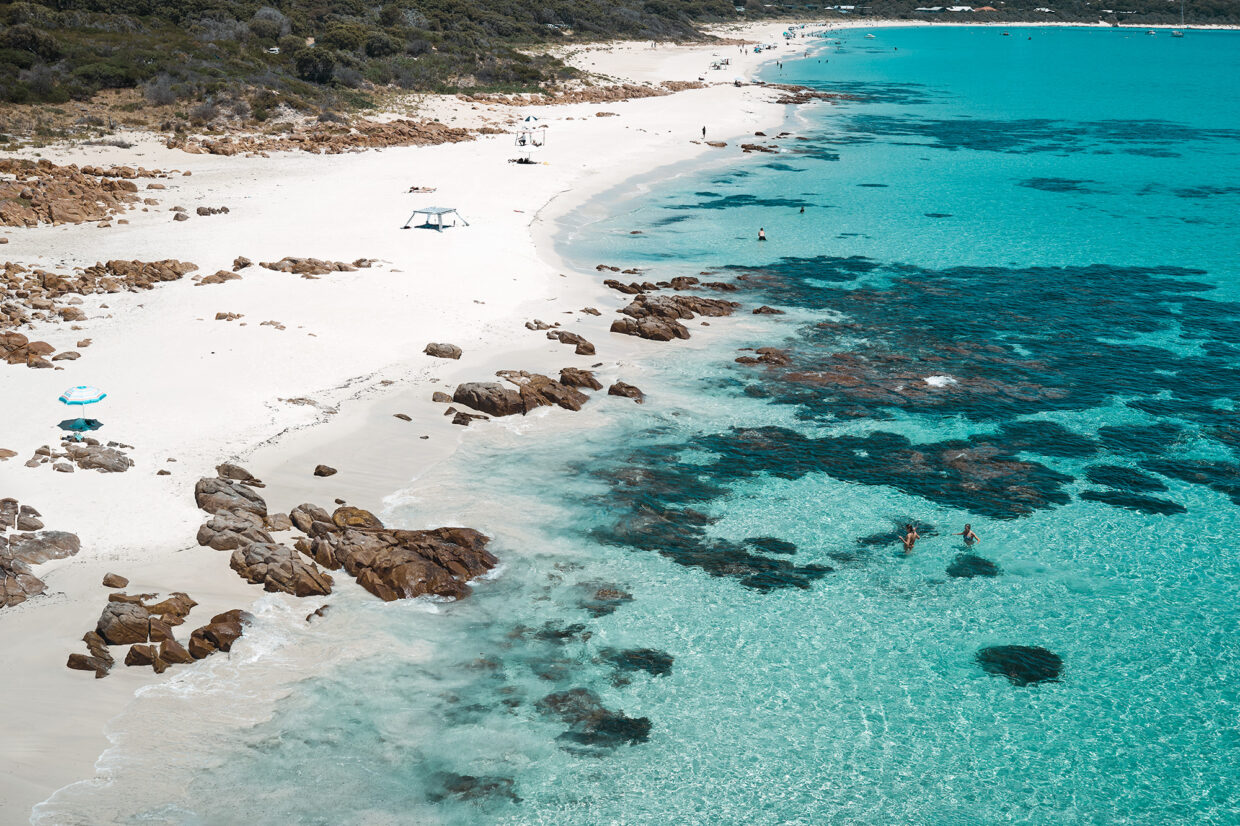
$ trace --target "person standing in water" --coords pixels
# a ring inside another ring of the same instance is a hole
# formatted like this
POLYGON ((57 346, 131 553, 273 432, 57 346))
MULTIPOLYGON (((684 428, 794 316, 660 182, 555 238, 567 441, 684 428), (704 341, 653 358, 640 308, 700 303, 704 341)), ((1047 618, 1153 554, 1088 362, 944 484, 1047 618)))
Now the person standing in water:
POLYGON ((971 525, 966 523, 963 531, 953 535, 959 535, 963 537, 963 541, 966 546, 970 546, 980 541, 980 537, 972 530, 971 525))
POLYGON ((915 543, 920 537, 914 525, 910 523, 905 526, 906 534, 902 539, 905 552, 907 555, 913 551, 915 543))
POLYGON ((707 130, 706 131, 706 126, 703 126, 701 132, 702 130, 702 138, 705 139, 707 130))
POLYGON ((758 239, 756 240, 763 242, 767 240, 765 233, 764 228, 760 228, 758 234, 758 239))

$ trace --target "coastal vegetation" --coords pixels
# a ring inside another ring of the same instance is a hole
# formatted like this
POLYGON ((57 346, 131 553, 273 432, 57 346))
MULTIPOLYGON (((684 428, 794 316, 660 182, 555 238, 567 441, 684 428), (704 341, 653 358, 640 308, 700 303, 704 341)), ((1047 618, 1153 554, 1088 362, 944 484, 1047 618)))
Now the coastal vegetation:
MULTIPOLYGON (((843 15, 826 4, 743 0, 544 0, 533 4, 508 0, 190 0, 173 4, 152 0, 24 0, 0 4, 0 103, 62 105, 119 89, 119 106, 155 112, 198 126, 221 117, 261 123, 280 111, 329 113, 371 106, 383 88, 432 92, 547 92, 575 79, 577 72, 549 54, 547 46, 611 38, 698 39, 703 24, 781 16, 843 15)), ((1172 22, 1176 11, 1162 0, 1129 0, 1105 13, 1085 0, 1067 0, 1051 13, 1018 3, 995 3, 996 11, 969 14, 999 20, 1100 20, 1108 17, 1134 23, 1172 22)), ((1240 23, 1240 5, 1232 0, 1194 0, 1190 10, 1194 23, 1240 23)), ((852 7, 857 12, 896 19, 926 17, 912 0, 881 0, 873 5, 852 7)))

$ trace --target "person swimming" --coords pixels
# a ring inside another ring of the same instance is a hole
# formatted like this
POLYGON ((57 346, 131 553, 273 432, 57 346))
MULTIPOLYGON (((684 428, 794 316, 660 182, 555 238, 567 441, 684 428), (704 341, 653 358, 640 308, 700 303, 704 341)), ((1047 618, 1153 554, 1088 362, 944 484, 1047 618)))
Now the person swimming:
POLYGON ((915 543, 920 537, 914 525, 910 523, 905 526, 906 534, 901 540, 904 546, 905 553, 907 554, 913 551, 915 543))
POLYGON ((763 242, 767 240, 765 232, 763 228, 760 228, 758 234, 758 241, 763 241, 763 242))
POLYGON ((962 536, 965 545, 970 546, 980 541, 980 537, 973 531, 970 524, 966 523, 963 531, 956 534, 962 536))

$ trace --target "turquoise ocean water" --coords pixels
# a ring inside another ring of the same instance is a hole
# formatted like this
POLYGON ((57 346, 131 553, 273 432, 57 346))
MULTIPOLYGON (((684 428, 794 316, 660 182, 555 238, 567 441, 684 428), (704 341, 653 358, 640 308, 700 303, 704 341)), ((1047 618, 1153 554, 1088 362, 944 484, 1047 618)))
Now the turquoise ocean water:
POLYGON ((745 312, 626 375, 648 393, 647 405, 597 400, 576 416, 495 429, 388 501, 386 520, 416 527, 453 521, 490 532, 505 566, 459 605, 385 604, 344 591, 325 621, 310 628, 271 597, 233 663, 146 693, 115 726, 115 747, 100 760, 113 782, 68 788, 36 813, 41 823, 951 824, 1240 823, 1240 647, 1237 643, 1240 507, 1240 34, 1192 32, 1182 39, 1117 30, 916 28, 850 32, 768 70, 767 79, 847 92, 852 99, 790 109, 779 153, 716 157, 594 203, 589 220, 565 229, 562 251, 589 271, 598 260, 648 268, 651 279, 710 272, 741 283, 745 312), (983 667, 977 652, 993 646, 1036 646, 1058 657, 1058 673, 983 667), (787 365, 739 365, 737 347, 784 347, 787 365), (907 556, 895 536, 911 520, 924 536, 907 556), (968 521, 983 539, 969 550, 953 535, 968 521), (788 311, 783 316, 749 316, 762 302, 788 311))

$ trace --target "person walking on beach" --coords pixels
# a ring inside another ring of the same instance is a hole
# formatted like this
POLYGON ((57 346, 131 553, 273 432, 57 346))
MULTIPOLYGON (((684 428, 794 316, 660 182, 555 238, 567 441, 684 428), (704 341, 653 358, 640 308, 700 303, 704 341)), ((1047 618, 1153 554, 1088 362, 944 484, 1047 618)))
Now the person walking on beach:
POLYGON ((706 131, 706 126, 702 126, 702 138, 705 139, 707 130, 706 131))
POLYGON ((963 531, 953 535, 959 535, 963 537, 963 541, 966 546, 970 546, 980 541, 980 537, 972 530, 971 525, 966 523, 963 531))
POLYGON ((758 241, 763 242, 767 240, 765 233, 764 228, 760 228, 758 234, 758 241))
POLYGON ((906 534, 902 539, 905 552, 907 555, 913 551, 915 543, 920 537, 914 525, 912 523, 905 525, 906 534))

